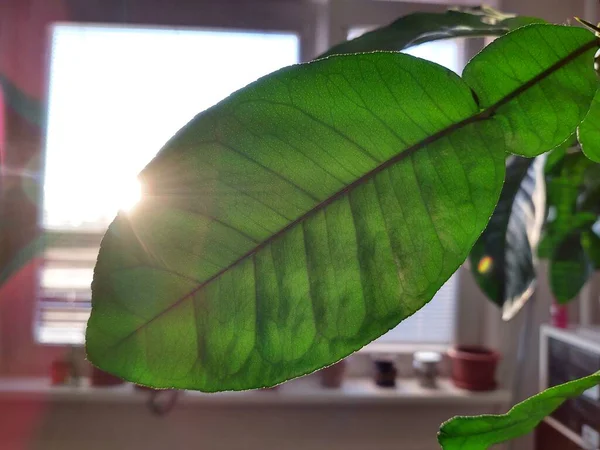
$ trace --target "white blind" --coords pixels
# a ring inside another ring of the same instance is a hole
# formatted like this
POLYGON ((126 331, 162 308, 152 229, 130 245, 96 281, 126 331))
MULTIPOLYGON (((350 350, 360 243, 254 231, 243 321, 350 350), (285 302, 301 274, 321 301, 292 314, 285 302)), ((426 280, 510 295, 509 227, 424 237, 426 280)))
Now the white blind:
POLYGON ((38 341, 46 343, 82 343, 90 306, 90 285, 99 244, 88 236, 103 233, 117 211, 135 204, 140 191, 135 177, 169 138, 199 112, 211 106, 231 93, 264 75, 299 61, 299 37, 293 33, 252 32, 67 24, 52 27, 48 115, 43 202, 43 227, 47 232, 60 235, 59 241, 51 240, 40 275, 36 332, 38 341))
POLYGON ((438 344, 447 344, 453 341, 456 317, 456 303, 458 283, 458 273, 455 273, 440 289, 429 303, 416 313, 405 320, 376 341, 380 343, 405 343, 438 344))

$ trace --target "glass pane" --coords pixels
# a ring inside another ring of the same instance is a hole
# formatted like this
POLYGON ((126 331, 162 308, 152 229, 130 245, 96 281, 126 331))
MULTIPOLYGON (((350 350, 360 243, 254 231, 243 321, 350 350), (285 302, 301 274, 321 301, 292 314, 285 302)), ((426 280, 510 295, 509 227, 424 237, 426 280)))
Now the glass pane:
POLYGON ((77 229, 103 231, 120 208, 131 207, 136 201, 140 191, 135 177, 169 138, 199 112, 211 106, 231 93, 262 76, 299 60, 299 38, 293 33, 240 32, 228 31, 97 26, 70 24, 53 26, 52 38, 43 222, 45 229, 77 229))
MULTIPOLYGON (((299 61, 299 39, 294 33, 283 33, 126 27, 63 24, 52 27, 52 39, 43 210, 43 227, 48 230, 103 232, 118 210, 133 205, 140 192, 135 177, 171 136, 198 113, 213 105, 234 91, 264 75, 299 61)), ((92 266, 98 250, 85 233, 65 233, 55 246, 46 250, 46 262, 41 271, 36 320, 36 338, 41 343, 83 344, 85 328, 90 309, 92 266)))

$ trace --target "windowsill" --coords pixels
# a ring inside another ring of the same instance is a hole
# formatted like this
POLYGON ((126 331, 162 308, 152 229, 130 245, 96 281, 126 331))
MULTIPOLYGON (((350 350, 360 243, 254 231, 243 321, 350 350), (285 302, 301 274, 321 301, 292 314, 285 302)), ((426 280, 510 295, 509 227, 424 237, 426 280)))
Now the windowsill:
MULTIPOLYGON (((327 389, 320 386, 318 377, 306 377, 286 383, 275 390, 270 390, 209 394, 187 391, 178 399, 178 404, 277 405, 334 405, 338 404, 383 405, 427 404, 444 405, 496 405, 507 406, 510 401, 510 392, 506 389, 477 393, 467 391, 454 387, 449 379, 439 379, 438 389, 427 389, 420 387, 415 379, 399 379, 396 388, 389 389, 377 387, 369 378, 347 378, 340 389, 327 389)), ((145 391, 138 391, 130 384, 113 387, 90 387, 87 380, 80 386, 51 386, 47 378, 6 378, 0 380, 0 401, 36 401, 137 404, 146 403, 149 397, 145 391)))

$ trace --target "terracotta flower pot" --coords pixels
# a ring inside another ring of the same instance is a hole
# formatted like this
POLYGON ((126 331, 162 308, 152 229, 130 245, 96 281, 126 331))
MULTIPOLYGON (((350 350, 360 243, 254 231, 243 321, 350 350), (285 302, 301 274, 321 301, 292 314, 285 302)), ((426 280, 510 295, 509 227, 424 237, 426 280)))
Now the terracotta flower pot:
POLYGON ((346 363, 344 359, 332 365, 327 367, 320 370, 321 385, 326 388, 339 388, 342 384, 344 377, 345 373, 346 363))
POLYGON ((68 361, 58 360, 51 363, 51 385, 63 385, 68 383, 70 376, 71 366, 68 361))
POLYGON ((472 346, 460 346, 462 347, 453 348, 448 351, 451 362, 452 381, 457 387, 473 391, 484 391, 496 389, 497 384, 495 378, 496 367, 501 357, 499 353, 493 350, 482 347, 472 346))

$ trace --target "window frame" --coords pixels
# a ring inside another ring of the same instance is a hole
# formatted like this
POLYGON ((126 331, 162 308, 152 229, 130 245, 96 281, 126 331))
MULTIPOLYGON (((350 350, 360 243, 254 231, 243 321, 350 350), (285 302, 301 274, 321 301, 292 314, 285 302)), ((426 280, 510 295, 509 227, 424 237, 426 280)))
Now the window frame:
MULTIPOLYGON (((80 335, 79 333, 57 334, 50 340, 42 338, 58 331, 47 327, 51 323, 45 319, 44 311, 52 310, 52 314, 58 310, 76 312, 85 309, 89 304, 89 295, 86 289, 65 287, 60 297, 55 296, 62 290, 45 289, 41 281, 48 268, 74 268, 78 267, 93 268, 104 232, 108 224, 99 226, 75 228, 47 225, 43 222, 46 214, 43 189, 46 184, 44 179, 42 187, 39 215, 39 226, 46 238, 42 263, 39 267, 33 328, 36 342, 41 345, 70 345, 81 346, 84 342, 70 340, 68 336, 80 335), (70 304, 65 299, 72 295, 80 300, 70 304)), ((264 32, 265 34, 283 32, 290 36, 294 35, 297 39, 297 61, 294 57, 294 62, 300 61, 302 48, 301 37, 298 31, 284 29, 280 30, 267 29, 233 28, 200 26, 170 26, 133 23, 121 24, 107 23, 67 22, 62 21, 51 24, 49 35, 51 39, 59 26, 69 26, 76 30, 80 27, 93 31, 97 29, 101 32, 114 30, 139 31, 143 32, 147 30, 159 32, 163 31, 190 32, 198 31, 219 32, 264 32)), ((44 165, 49 161, 47 153, 43 158, 44 165)), ((49 71, 53 70, 50 62, 49 71)), ((79 320, 76 325, 82 325, 79 320)))
MULTIPOLYGON (((311 2, 260 0, 251 3, 235 0, 208 0, 194 3, 188 2, 179 8, 161 0, 131 0, 118 5, 114 2, 104 3, 100 7, 96 1, 82 6, 66 21, 62 16, 45 24, 43 48, 47 52, 39 57, 43 62, 45 89, 44 100, 47 105, 49 91, 51 26, 57 23, 77 23, 93 25, 121 25, 161 27, 226 29, 240 31, 292 32, 298 35, 300 46, 300 62, 308 61, 314 57, 316 48, 314 39, 318 6, 311 2)), ((38 308, 38 290, 42 260, 38 257, 31 263, 34 275, 23 275, 16 280, 20 287, 26 285, 11 300, 19 304, 9 315, 15 319, 5 320, 0 339, 5 338, 4 342, 0 342, 0 375, 26 376, 33 375, 48 375, 51 361, 65 356, 71 345, 44 344, 37 342, 35 325, 38 308)), ((43 230, 43 208, 40 204, 36 221, 30 225, 37 227, 43 239, 61 242, 68 247, 86 247, 99 245, 103 233, 43 230)), ((43 199, 44 167, 43 161, 40 165, 38 197, 43 199)), ((44 127, 40 132, 42 137, 39 148, 40 161, 44 159, 46 131, 44 127)), ((30 14, 37 13, 35 7, 30 14)))

